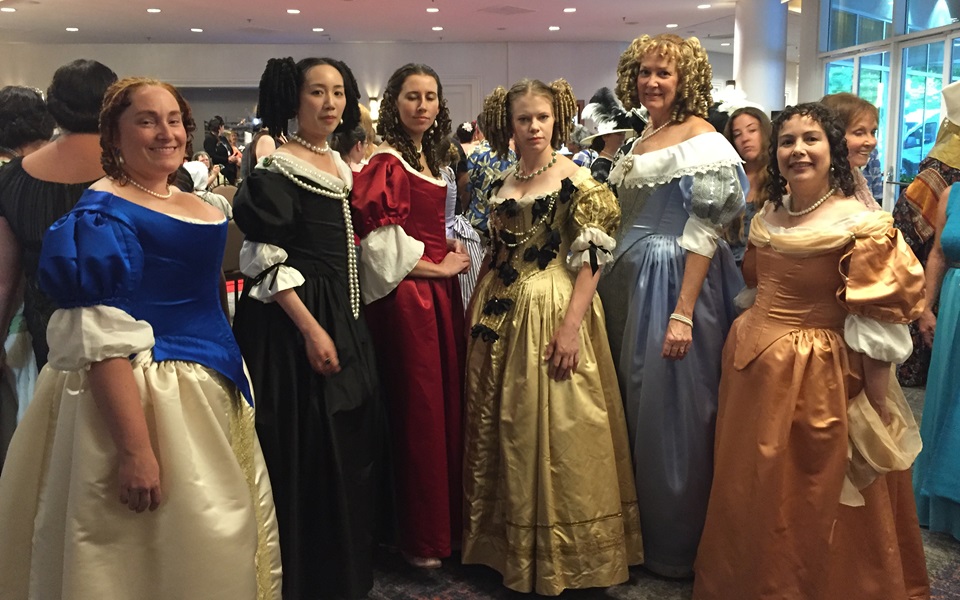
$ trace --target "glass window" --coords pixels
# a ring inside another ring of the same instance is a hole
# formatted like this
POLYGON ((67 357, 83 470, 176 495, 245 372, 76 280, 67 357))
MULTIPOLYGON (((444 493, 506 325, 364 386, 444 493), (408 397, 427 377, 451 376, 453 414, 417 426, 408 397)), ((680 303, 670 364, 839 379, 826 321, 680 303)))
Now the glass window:
POLYGON ((926 30, 956 23, 960 18, 960 0, 907 0, 907 33, 926 30))
MULTIPOLYGON (((882 125, 887 122, 888 110, 888 96, 890 76, 890 52, 881 52, 862 56, 859 61, 858 95, 877 107, 879 112, 877 138, 877 156, 870 159, 872 163, 874 158, 878 161, 877 168, 868 168, 864 175, 878 176, 882 179, 882 165, 886 165, 886 148, 885 129, 882 125)), ((874 194, 882 196, 882 184, 873 187, 874 194)))
POLYGON ((919 162, 927 155, 935 141, 940 119, 941 91, 943 84, 944 41, 912 47, 903 49, 902 118, 900 125, 900 181, 910 181, 917 175, 919 162))
POLYGON ((960 38, 954 38, 952 41, 952 48, 951 55, 952 59, 951 64, 951 75, 950 79, 951 83, 960 80, 960 38))
MULTIPOLYGON (((830 0, 828 35, 828 51, 886 39, 892 35, 893 2, 870 0, 830 0)), ((942 2, 945 0, 929 0, 942 2)))
POLYGON ((830 94, 842 92, 853 92, 853 68, 854 62, 852 58, 847 58, 827 63, 826 68, 826 79, 825 94, 830 94))

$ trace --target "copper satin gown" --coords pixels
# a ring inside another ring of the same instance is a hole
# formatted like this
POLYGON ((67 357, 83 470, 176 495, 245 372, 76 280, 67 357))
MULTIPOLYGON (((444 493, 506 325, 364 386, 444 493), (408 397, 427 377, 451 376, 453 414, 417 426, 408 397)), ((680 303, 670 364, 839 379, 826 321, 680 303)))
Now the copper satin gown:
MULTIPOLYGON (((923 306, 923 273, 886 212, 863 213, 827 228, 778 228, 765 223, 766 208, 753 222, 745 270, 751 286, 753 257, 759 282, 755 304, 734 323, 724 349, 715 449, 715 471, 705 528, 698 551, 694 595, 695 599, 898 600, 929 597, 929 586, 908 469, 882 475, 861 491, 866 505, 854 508, 839 503, 848 457, 848 403, 863 387, 862 355, 849 349, 843 335, 848 313, 887 323, 905 323, 917 317, 923 306)), ((892 376, 887 400, 900 389, 892 376)))

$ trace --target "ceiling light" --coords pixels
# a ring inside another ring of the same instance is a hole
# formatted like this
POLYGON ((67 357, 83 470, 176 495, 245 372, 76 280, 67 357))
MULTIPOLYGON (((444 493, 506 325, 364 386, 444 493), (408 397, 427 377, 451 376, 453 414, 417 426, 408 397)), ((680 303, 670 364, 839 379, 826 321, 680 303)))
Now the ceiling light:
POLYGON ((439 12, 439 8, 428 8, 427 7, 426 12, 431 13, 437 13, 439 12))
POLYGON ((575 8, 566 8, 562 11, 565 13, 574 13, 578 10, 575 8))
POLYGON ((720 44, 720 46, 725 47, 727 47, 731 45, 729 42, 724 42, 720 44))
POLYGON ((677 28, 678 26, 677 24, 673 23, 666 25, 666 28, 677 28))
POLYGON ((199 33, 203 32, 203 29, 201 28, 191 28, 191 32, 199 33))
POLYGON ((160 13, 161 11, 161 9, 157 8, 149 8, 147 9, 146 9, 148 13, 160 13))
POLYGON ((0 8, 0 12, 4 12, 11 13, 16 12, 16 9, 11 7, 2 7, 4 8, 0 8))
POLYGON ((559 31, 561 27, 557 26, 551 26, 547 28, 550 30, 548 31, 559 31))
POLYGON ((311 30, 314 32, 324 32, 324 28, 320 28, 318 27, 311 30))
POLYGON ((286 13, 287 12, 289 14, 300 14, 301 11, 297 9, 287 9, 286 13))
POLYGON ((439 26, 435 26, 431 28, 434 31, 443 31, 443 27, 439 26))
POLYGON ((68 32, 78 32, 79 30, 78 28, 74 27, 67 27, 65 30, 68 32))
POLYGON ((699 9, 706 9, 711 8, 711 5, 709 4, 701 4, 696 7, 699 9))

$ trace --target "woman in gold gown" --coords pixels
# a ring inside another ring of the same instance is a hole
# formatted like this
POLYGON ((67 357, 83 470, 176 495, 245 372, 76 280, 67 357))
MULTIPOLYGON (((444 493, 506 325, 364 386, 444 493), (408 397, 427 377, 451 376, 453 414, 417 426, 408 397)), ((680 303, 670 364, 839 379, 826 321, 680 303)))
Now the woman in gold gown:
POLYGON ((508 589, 554 596, 569 588, 604 587, 628 580, 628 566, 642 562, 639 517, 624 414, 607 337, 602 306, 595 292, 601 264, 610 259, 620 212, 611 191, 591 178, 589 171, 556 153, 568 133, 576 106, 570 86, 562 79, 548 85, 536 80, 522 80, 508 91, 498 87, 485 102, 484 117, 491 145, 500 156, 507 157, 511 136, 521 159, 492 186, 489 200, 492 253, 481 274, 468 316, 473 328, 467 356, 466 393, 463 562, 485 564, 500 572, 508 589))
POLYGON ((852 197, 854 191, 842 126, 830 110, 816 103, 787 108, 774 123, 770 199, 753 221, 744 269, 748 285, 756 285, 756 302, 734 323, 724 348, 715 448, 715 472, 704 531, 698 551, 694 595, 696 599, 898 600, 930 597, 923 551, 910 484, 910 467, 919 449, 918 430, 889 366, 906 358, 913 347, 905 327, 923 308, 923 271, 885 211, 872 211, 852 197), (792 195, 782 196, 788 183, 792 195))

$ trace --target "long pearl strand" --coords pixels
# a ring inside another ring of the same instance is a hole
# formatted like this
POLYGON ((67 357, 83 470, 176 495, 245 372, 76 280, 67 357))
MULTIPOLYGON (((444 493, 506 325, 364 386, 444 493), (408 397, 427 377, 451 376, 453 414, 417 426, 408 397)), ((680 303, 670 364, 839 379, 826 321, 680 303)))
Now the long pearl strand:
POLYGON ((348 281, 351 311, 354 319, 359 319, 360 301, 360 296, 356 250, 354 246, 354 231, 349 200, 350 188, 345 185, 341 186, 328 175, 320 170, 299 166, 295 167, 332 189, 327 189, 309 184, 294 175, 288 168, 295 165, 280 153, 274 153, 269 157, 276 166, 279 172, 299 187, 316 194, 334 199, 339 199, 341 203, 345 229, 347 252, 348 281))

